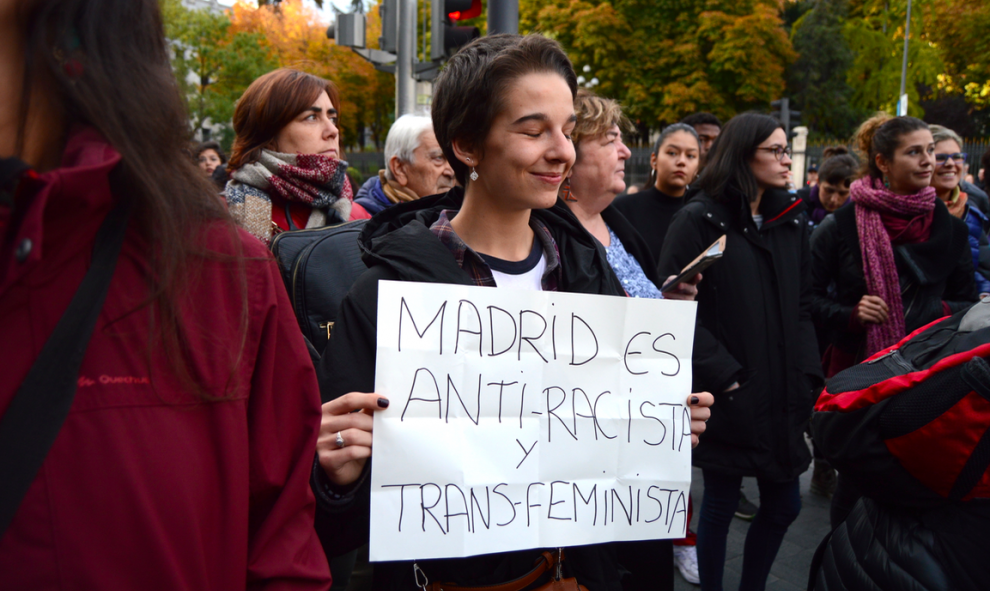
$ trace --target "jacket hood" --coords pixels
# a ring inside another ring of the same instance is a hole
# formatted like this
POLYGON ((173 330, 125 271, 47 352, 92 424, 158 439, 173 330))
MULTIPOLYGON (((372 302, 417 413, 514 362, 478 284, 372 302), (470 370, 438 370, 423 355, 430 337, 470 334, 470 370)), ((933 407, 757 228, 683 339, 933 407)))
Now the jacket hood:
MULTIPOLYGON (((388 266, 403 280, 474 284, 458 266, 449 249, 439 241, 429 229, 443 210, 460 210, 464 196, 463 188, 456 187, 445 193, 395 205, 379 213, 367 222, 359 238, 359 244, 365 264, 369 267, 380 265, 388 266)), ((562 272, 560 290, 611 295, 624 295, 624 290, 608 263, 604 249, 584 228, 563 202, 559 200, 549 209, 532 210, 532 215, 549 229, 560 253, 562 272)))

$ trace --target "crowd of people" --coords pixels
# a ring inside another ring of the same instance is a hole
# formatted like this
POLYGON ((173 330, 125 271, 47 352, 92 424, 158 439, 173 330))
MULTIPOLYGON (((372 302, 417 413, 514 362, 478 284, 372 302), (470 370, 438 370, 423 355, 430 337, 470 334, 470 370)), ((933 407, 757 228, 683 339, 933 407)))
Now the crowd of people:
MULTIPOLYGON (((625 133, 633 129, 617 102, 579 88, 572 64, 556 42, 543 36, 493 35, 474 40, 452 56, 435 82, 431 113, 400 116, 387 135, 382 171, 355 187, 341 147, 338 106, 346 89, 296 69, 277 69, 256 79, 235 105, 231 156, 214 141, 188 148, 186 115, 171 69, 156 0, 0 1, 0 317, 5 375, 0 390, 0 587, 15 589, 329 589, 334 561, 367 541, 374 413, 389 407, 388 397, 375 392, 378 282, 388 280, 697 301, 690 414, 693 464, 704 474, 697 529, 682 540, 608 542, 567 548, 563 572, 589 591, 673 589, 675 569, 705 591, 722 590, 729 525, 734 515, 752 520, 745 539, 740 590, 763 590, 785 534, 801 510, 799 477, 815 462, 812 490, 832 498, 831 525, 838 528, 876 489, 836 470, 807 437, 815 402, 828 380, 941 317, 964 311, 990 292, 990 199, 964 175, 968 157, 956 132, 909 117, 874 116, 863 123, 850 147, 830 147, 799 190, 791 185, 791 149, 782 124, 766 114, 742 113, 724 123, 706 112, 662 128, 652 145, 648 186, 627 192, 625 133), (279 233, 348 223, 363 224, 356 244, 368 269, 347 290, 325 352, 308 349, 269 246, 279 233), (702 273, 673 281, 695 257, 724 236, 723 258, 702 273), (741 494, 742 477, 756 477, 759 508, 741 494)), ((414 568, 445 588, 526 591, 518 582, 544 554, 536 549, 418 562, 414 568)), ((964 559, 933 551, 925 556, 940 580, 904 582, 892 568, 847 589, 980 589, 988 585, 964 559)), ((374 564, 374 589, 422 589, 411 561, 374 564)), ((966 543, 989 551, 990 520, 978 497, 966 543)), ((920 513, 924 526, 941 532, 941 508, 897 508, 920 513)), ((982 183, 990 151, 981 158, 982 183)))

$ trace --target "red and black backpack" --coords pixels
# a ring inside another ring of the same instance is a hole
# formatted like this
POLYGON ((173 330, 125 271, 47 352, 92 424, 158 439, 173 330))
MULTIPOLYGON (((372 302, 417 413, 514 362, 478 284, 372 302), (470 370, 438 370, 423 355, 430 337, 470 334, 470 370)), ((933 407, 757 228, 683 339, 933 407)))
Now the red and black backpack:
POLYGON ((837 470, 856 484, 869 497, 903 506, 927 507, 949 502, 990 498, 990 366, 990 300, 918 329, 895 345, 832 377, 817 402, 812 426, 816 444, 837 470))

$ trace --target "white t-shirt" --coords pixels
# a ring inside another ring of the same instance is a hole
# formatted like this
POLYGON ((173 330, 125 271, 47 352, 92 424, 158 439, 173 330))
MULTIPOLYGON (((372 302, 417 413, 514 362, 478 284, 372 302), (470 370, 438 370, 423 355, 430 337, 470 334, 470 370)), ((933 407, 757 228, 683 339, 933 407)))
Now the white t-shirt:
POLYGON ((487 255, 480 255, 489 266, 497 287, 503 287, 542 291, 542 278, 546 270, 547 265, 540 241, 534 238, 533 246, 527 258, 521 261, 508 261, 487 255))

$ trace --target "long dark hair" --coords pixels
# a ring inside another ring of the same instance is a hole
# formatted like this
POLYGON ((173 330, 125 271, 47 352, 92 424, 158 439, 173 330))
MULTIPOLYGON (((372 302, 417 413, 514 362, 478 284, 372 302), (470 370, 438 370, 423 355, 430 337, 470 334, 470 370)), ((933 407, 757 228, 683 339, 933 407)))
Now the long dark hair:
MULTIPOLYGON (((213 186, 186 154, 190 128, 184 104, 171 68, 158 1, 154 0, 39 0, 21 4, 17 14, 24 34, 24 78, 21 96, 17 149, 22 155, 32 94, 42 92, 64 115, 64 130, 77 123, 95 128, 123 157, 111 176, 111 187, 115 198, 132 202, 132 219, 150 246, 149 296, 143 306, 150 306, 152 327, 149 344, 162 343, 164 353, 182 382, 197 394, 207 395, 191 377, 179 314, 186 283, 199 269, 193 258, 218 257, 206 249, 201 236, 205 222, 218 221, 210 229, 226 228, 236 249, 240 247, 234 224, 216 194, 213 186)), ((243 267, 239 264, 242 293, 242 333, 246 333, 247 303, 243 267)))
POLYGON ((734 199, 729 193, 730 189, 743 195, 748 200, 756 199, 759 189, 749 163, 756 153, 756 148, 776 130, 783 126, 771 116, 752 112, 741 114, 731 119, 722 130, 709 152, 706 164, 698 183, 701 189, 715 200, 725 202, 734 199))

